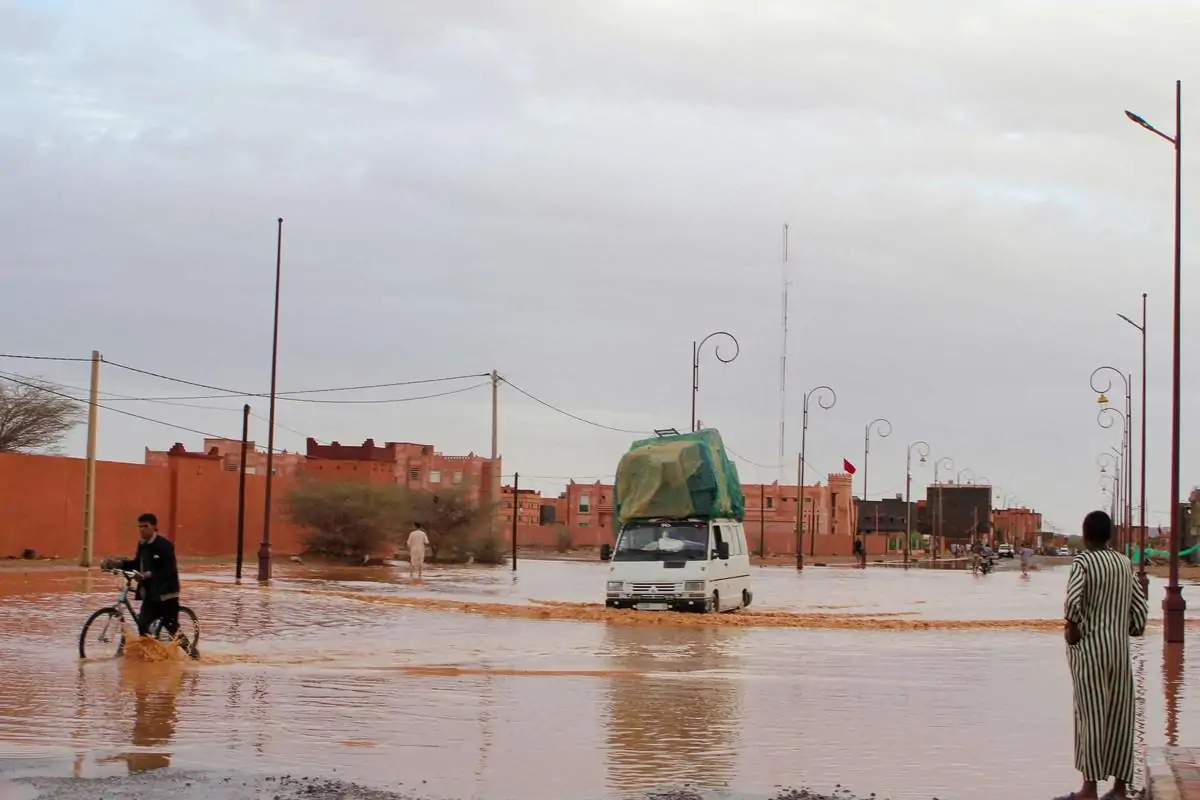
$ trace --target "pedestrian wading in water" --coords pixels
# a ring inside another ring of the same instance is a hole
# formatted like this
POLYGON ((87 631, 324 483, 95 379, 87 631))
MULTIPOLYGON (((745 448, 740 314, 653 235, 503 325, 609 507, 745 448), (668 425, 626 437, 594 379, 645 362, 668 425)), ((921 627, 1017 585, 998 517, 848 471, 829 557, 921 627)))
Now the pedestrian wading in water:
POLYGON ((1109 546, 1113 529, 1111 517, 1100 510, 1087 514, 1082 527, 1084 549, 1073 559, 1066 592, 1064 633, 1067 645, 1067 657, 1073 685, 1075 767, 1083 776, 1082 788, 1058 800, 1093 800, 1098 797, 1098 783, 1113 778, 1113 789, 1104 797, 1125 800, 1135 773, 1135 695, 1130 650, 1130 636, 1142 637, 1147 623, 1148 605, 1129 559, 1109 546))

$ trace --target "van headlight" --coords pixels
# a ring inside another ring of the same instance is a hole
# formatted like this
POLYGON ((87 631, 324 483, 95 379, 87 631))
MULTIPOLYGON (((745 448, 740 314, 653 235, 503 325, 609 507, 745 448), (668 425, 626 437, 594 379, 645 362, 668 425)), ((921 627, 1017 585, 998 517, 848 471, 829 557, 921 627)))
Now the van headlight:
POLYGON ((620 581, 608 581, 606 592, 621 592, 624 588, 624 582, 620 581))
POLYGON ((704 592, 704 581, 686 581, 684 584, 684 592, 704 592))

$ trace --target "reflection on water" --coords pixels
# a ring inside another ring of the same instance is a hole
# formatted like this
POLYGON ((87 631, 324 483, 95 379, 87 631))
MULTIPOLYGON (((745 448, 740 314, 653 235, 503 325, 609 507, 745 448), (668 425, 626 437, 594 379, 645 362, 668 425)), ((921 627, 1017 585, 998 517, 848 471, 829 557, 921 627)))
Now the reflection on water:
POLYGON ((640 790, 657 785, 697 784, 709 787, 727 786, 734 778, 739 745, 740 683, 733 678, 739 667, 732 638, 741 635, 738 631, 636 628, 607 628, 603 645, 614 664, 640 676, 631 680, 609 682, 605 707, 608 786, 621 790, 640 790))
POLYGON ((1168 746, 1178 746, 1179 710, 1181 688, 1183 683, 1184 663, 1184 645, 1168 643, 1163 645, 1162 668, 1166 723, 1165 728, 1165 739, 1168 746))
MULTIPOLYGON (((1079 780, 1072 768, 1070 685, 1060 635, 977 625, 970 620, 1049 620, 1059 632, 1064 572, 1039 572, 1026 581, 1002 572, 980 579, 947 571, 761 570, 755 576, 760 621, 835 614, 846 620, 950 620, 959 628, 763 625, 713 624, 607 624, 572 619, 572 609, 593 601, 604 572, 593 565, 525 563, 518 572, 438 568, 422 587, 409 585, 404 571, 279 567, 277 586, 237 585, 219 571, 185 577, 186 603, 200 615, 206 643, 200 663, 76 662, 75 639, 86 615, 116 595, 105 575, 86 580, 78 571, 1 570, 0 756, 57 755, 84 777, 160 768, 260 770, 287 766, 434 797, 539 800, 598 800, 630 796, 635 790, 685 782, 766 798, 775 784, 846 785, 896 800, 1057 796, 1079 780), (455 606, 523 609, 518 613, 461 613, 455 606)), ((1200 676, 1186 673, 1183 647, 1163 649, 1160 627, 1136 645, 1140 743, 1200 742, 1200 676)))

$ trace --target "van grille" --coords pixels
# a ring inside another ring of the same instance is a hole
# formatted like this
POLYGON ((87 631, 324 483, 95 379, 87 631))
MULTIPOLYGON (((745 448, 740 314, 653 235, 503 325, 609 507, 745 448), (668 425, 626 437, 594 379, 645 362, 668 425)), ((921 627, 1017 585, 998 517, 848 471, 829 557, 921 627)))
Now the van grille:
POLYGON ((654 593, 667 594, 674 593, 677 586, 673 583, 633 583, 631 586, 631 591, 636 594, 656 594, 654 593))

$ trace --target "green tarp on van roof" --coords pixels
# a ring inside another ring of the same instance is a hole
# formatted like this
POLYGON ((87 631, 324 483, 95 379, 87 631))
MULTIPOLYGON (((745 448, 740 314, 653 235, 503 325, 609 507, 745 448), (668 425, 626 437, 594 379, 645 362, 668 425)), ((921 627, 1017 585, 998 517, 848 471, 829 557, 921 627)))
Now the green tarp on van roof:
POLYGON ((736 467, 727 455, 719 432, 713 428, 692 433, 676 434, 635 441, 620 461, 617 469, 614 502, 618 522, 655 518, 720 517, 742 521, 744 517, 744 500, 736 467))

